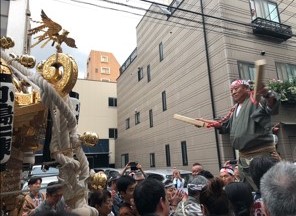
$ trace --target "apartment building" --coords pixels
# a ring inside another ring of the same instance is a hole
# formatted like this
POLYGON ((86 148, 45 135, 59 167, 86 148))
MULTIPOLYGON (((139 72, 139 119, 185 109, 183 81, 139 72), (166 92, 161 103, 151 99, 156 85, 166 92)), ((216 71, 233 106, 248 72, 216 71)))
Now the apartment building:
POLYGON ((119 70, 120 66, 118 62, 112 53, 100 51, 91 50, 87 63, 87 77, 85 77, 89 80, 97 80, 107 82, 116 82, 117 79, 119 75, 119 70))
MULTIPOLYGON (((229 88, 231 81, 238 78, 245 79, 254 79, 255 75, 254 61, 261 59, 266 60, 264 81, 275 79, 288 80, 296 77, 296 42, 295 38, 296 20, 293 14, 296 8, 296 3, 288 1, 248 0, 231 1, 227 0, 203 0, 199 1, 187 0, 175 0, 169 5, 152 4, 137 26, 137 46, 120 69, 120 75, 117 82, 118 118, 118 138, 116 142, 116 167, 122 167, 129 161, 138 161, 146 169, 152 167, 162 168, 173 167, 189 170, 194 162, 202 163, 206 169, 217 175, 220 166, 227 160, 232 159, 237 156, 230 144, 228 135, 221 135, 213 129, 199 128, 174 119, 173 114, 179 114, 194 118, 201 117, 212 119, 226 115, 233 104, 229 88)), ((296 121, 295 107, 282 105, 280 115, 275 116, 272 122, 280 122, 281 126, 279 137, 278 149, 283 157, 290 160, 295 159, 296 155, 295 141, 296 121)))
POLYGON ((84 146, 83 148, 89 161, 91 168, 96 167, 106 167, 115 165, 115 141, 117 137, 117 90, 115 82, 104 82, 92 80, 78 79, 72 91, 79 93, 80 111, 78 123, 78 133, 82 135, 85 132, 93 132, 97 133, 99 137, 99 141, 97 145, 93 147, 88 147, 84 146))

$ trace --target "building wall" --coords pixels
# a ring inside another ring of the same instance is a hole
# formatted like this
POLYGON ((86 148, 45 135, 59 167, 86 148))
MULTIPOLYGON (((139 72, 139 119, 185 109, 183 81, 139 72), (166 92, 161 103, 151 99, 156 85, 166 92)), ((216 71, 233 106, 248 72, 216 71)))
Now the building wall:
POLYGON ((95 80, 106 81, 115 82, 119 75, 119 68, 120 66, 113 54, 108 52, 97 51, 91 50, 88 60, 87 65, 87 79, 91 80, 95 80), (110 68, 110 74, 102 73, 101 69, 102 67, 109 68, 110 68), (107 61, 103 61, 104 57, 108 57, 104 59, 108 59, 107 61))
MULTIPOLYGON (((27 0, 16 0, 14 1, 9 1, 9 9, 7 27, 7 31, 6 36, 10 37, 14 40, 15 44, 14 48, 10 48, 7 52, 12 53, 14 53, 18 55, 25 54, 29 54, 30 52, 30 37, 28 37, 27 32, 27 31, 30 27, 30 22, 29 20, 30 16, 29 5, 29 1, 27 0)), ((2 5, 2 0, 1 3, 2 5)))
POLYGON ((117 98, 116 83, 112 82, 106 82, 94 81, 90 80, 78 79, 73 91, 79 93, 79 99, 81 104, 80 109, 80 113, 78 125, 78 133, 82 134, 85 132, 96 132, 99 136, 100 139, 109 139, 109 152, 110 150, 109 164, 115 164, 115 141, 113 138, 109 138, 109 128, 117 128, 117 107, 110 107, 108 101, 109 97, 113 98, 117 98))
MULTIPOLYGON (((147 12, 137 27, 137 57, 121 75, 118 79, 118 128, 119 136, 116 142, 116 166, 120 168, 123 154, 129 154, 129 161, 138 161, 147 169, 150 165, 150 153, 155 153, 155 166, 161 168, 166 167, 165 145, 170 144, 171 167, 176 167, 182 169, 191 169, 191 165, 195 162, 201 162, 205 168, 217 174, 219 167, 217 144, 219 145, 220 163, 233 158, 234 154, 229 142, 229 137, 218 135, 216 140, 214 129, 197 128, 172 118, 175 113, 194 118, 199 117, 210 118, 224 116, 229 110, 233 103, 229 90, 229 85, 232 80, 240 77, 237 62, 242 61, 251 62, 263 58, 267 60, 265 79, 277 78, 274 62, 280 60, 286 63, 292 63, 296 61, 295 45, 295 39, 293 38, 281 43, 253 35, 251 27, 244 26, 206 17, 207 42, 209 54, 209 71, 207 65, 205 49, 204 35, 202 29, 201 16, 178 10, 167 21, 166 16, 147 12), (186 141, 188 158, 188 165, 182 165, 181 141, 186 141), (162 91, 166 91, 167 111, 162 110, 162 91), (164 49, 164 59, 160 62, 159 55, 159 46, 162 42, 164 49), (138 67, 144 67, 144 79, 138 80, 138 67), (153 109, 153 128, 149 126, 149 109, 153 109), (135 112, 140 112, 140 123, 135 126, 135 112), (151 81, 147 82, 147 64, 151 69, 151 81), (126 129, 125 120, 130 117, 130 128, 126 129), (261 49, 266 51, 266 56, 260 56, 261 49), (212 85, 213 101, 211 101, 210 84, 212 85)), ((206 14, 247 23, 251 22, 250 8, 247 0, 234 2, 229 0, 222 1, 204 0, 204 10, 206 14)), ((187 1, 182 3, 180 7, 187 10, 200 12, 200 2, 192 1, 187 1)), ((152 5, 150 10, 161 11, 157 6, 152 5)), ((295 122, 295 113, 292 118, 295 122)))

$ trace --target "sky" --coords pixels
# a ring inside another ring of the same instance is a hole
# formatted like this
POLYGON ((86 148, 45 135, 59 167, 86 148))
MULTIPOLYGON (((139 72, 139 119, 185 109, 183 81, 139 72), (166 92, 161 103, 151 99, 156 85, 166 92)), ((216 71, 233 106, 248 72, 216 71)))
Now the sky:
MULTIPOLYGON (((137 46, 136 36, 136 28, 142 17, 134 14, 102 8, 103 7, 114 8, 142 15, 146 12, 143 10, 136 10, 129 7, 120 6, 106 2, 107 0, 30 0, 30 8, 32 21, 41 21, 41 10, 43 9, 48 17, 55 22, 60 24, 63 28, 70 32, 68 36, 74 39, 78 49, 70 48, 63 44, 62 45, 63 52, 72 56, 78 64, 79 70, 79 78, 84 78, 86 75, 86 66, 88 56, 91 50, 110 52, 114 55, 121 66, 137 46)), ((44 48, 40 48, 43 42, 31 49, 31 54, 36 57, 37 62, 46 59, 55 53, 55 48, 51 46, 51 42, 47 44, 44 48)), ((116 2, 144 8, 148 8, 150 4, 136 0, 111 0, 116 2)), ((31 22, 32 28, 41 25, 31 22)), ((33 37, 41 34, 36 34, 33 37)), ((35 43, 33 39, 32 44, 35 43)))

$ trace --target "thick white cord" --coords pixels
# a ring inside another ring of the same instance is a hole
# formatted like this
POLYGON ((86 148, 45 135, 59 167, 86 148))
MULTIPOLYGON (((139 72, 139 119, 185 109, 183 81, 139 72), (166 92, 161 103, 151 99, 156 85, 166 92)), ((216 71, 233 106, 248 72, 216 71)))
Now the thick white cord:
POLYGON ((27 82, 31 84, 33 88, 40 91, 42 103, 48 107, 52 114, 53 125, 52 132, 52 137, 50 145, 50 149, 53 153, 52 156, 58 163, 62 165, 60 169, 60 178, 66 184, 64 197, 67 204, 67 200, 75 213, 80 213, 80 215, 98 216, 98 211, 94 208, 90 207, 87 203, 87 191, 88 193, 87 185, 85 181, 89 176, 89 165, 86 156, 82 149, 80 140, 78 139, 77 128, 77 122, 74 114, 72 111, 70 103, 69 96, 62 98, 48 82, 38 73, 34 73, 15 61, 5 52, 1 48, 1 56, 5 61, 10 62, 14 73, 16 73, 27 82), (71 152, 65 153, 62 151, 69 148, 71 152), (78 161, 72 157, 75 152, 78 161))

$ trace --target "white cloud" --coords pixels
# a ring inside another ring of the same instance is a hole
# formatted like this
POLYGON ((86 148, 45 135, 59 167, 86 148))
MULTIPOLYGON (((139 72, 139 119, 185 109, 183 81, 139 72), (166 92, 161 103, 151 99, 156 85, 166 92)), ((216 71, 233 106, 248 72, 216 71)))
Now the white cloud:
MULTIPOLYGON (((41 10, 43 9, 47 16, 54 21, 60 24, 62 27, 71 33, 67 36, 74 38, 78 48, 76 49, 66 47, 66 45, 62 45, 63 51, 73 56, 79 66, 79 77, 84 77, 86 69, 87 58, 91 50, 95 50, 111 52, 116 58, 121 66, 136 47, 136 27, 142 17, 127 13, 104 9, 98 7, 80 3, 73 1, 39 0, 30 0, 31 18, 36 21, 41 21, 41 10)), ((32 49, 32 53, 37 59, 37 61, 45 60, 55 52, 55 49, 51 47, 51 43, 47 43, 46 48, 41 49, 39 44, 32 49)), ((89 3, 102 6, 116 8, 120 8, 123 10, 131 10, 130 8, 117 6, 113 4, 108 4, 104 2, 96 0, 94 1, 85 1, 89 3)), ((134 5, 136 2, 120 0, 118 2, 134 5)), ((133 12, 144 14, 144 12, 138 10, 133 12)), ((142 3, 141 7, 148 7, 142 3)), ((37 25, 32 23, 32 26, 37 25)))

